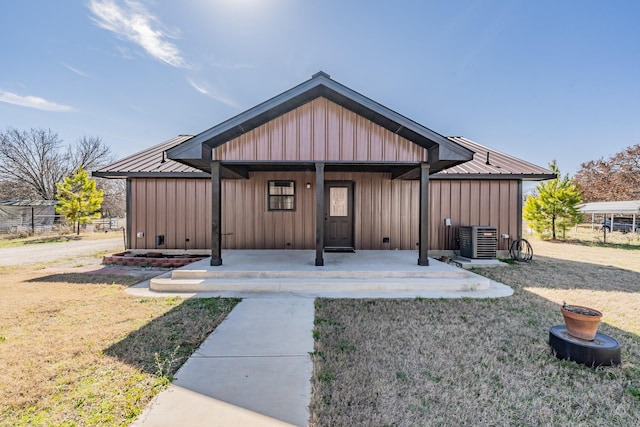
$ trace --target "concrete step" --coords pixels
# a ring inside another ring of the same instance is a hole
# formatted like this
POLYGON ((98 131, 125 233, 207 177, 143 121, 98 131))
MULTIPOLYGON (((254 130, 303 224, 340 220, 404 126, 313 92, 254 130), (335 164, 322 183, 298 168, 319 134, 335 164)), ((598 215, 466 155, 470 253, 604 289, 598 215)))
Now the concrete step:
POLYGON ((490 280, 484 277, 473 274, 454 277, 408 277, 400 278, 378 277, 363 278, 285 277, 255 278, 248 280, 244 278, 184 278, 162 277, 151 279, 150 284, 150 290, 162 292, 272 292, 309 293, 342 292, 387 292, 391 293, 404 292, 447 291, 477 291, 489 289, 490 280))
POLYGON ((446 279, 463 278, 468 277, 468 273, 464 271, 433 271, 431 270, 419 271, 338 271, 334 270, 330 271, 279 271, 226 271, 181 269, 172 271, 171 279, 205 279, 209 278, 226 279, 341 279, 409 279, 416 278, 437 279, 442 278, 446 279))

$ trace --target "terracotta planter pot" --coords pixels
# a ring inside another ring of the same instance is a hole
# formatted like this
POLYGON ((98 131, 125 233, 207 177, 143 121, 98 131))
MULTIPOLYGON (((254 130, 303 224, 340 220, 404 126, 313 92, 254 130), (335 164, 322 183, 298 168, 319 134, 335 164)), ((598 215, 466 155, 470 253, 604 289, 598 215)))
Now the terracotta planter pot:
POLYGON ((561 306, 561 311, 563 315, 567 331, 572 336, 583 340, 592 341, 595 337, 601 320, 602 314, 601 312, 587 307, 571 305, 567 305, 567 309, 561 306), (586 310, 593 313, 597 315, 590 315, 578 313, 571 311, 572 308, 586 310))

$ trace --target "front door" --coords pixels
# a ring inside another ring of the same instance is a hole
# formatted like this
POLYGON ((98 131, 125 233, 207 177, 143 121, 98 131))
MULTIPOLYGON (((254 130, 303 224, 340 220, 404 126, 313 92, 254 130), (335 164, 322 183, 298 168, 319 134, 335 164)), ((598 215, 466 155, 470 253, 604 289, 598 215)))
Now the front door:
POLYGON ((351 181, 327 181, 325 182, 324 245, 325 249, 333 250, 348 249, 354 250, 354 234, 353 193, 354 183, 351 181))

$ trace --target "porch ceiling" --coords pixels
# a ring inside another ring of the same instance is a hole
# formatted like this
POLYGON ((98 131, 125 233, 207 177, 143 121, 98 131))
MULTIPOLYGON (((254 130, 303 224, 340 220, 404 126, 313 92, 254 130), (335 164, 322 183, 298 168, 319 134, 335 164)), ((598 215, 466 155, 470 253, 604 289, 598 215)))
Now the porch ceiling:
POLYGON ((331 79, 326 73, 318 72, 309 80, 285 92, 218 125, 167 151, 168 158, 208 172, 210 167, 212 149, 225 143, 318 97, 323 97, 428 150, 431 174, 473 159, 472 151, 372 100, 331 79))
MULTIPOLYGON (((323 162, 325 172, 368 172, 391 173, 393 179, 419 179, 420 175, 420 163, 392 162, 370 163, 341 162, 323 162)), ((231 162, 221 162, 221 169, 222 179, 248 179, 248 172, 290 171, 299 172, 310 172, 315 171, 316 162, 248 162, 235 161, 231 162)))

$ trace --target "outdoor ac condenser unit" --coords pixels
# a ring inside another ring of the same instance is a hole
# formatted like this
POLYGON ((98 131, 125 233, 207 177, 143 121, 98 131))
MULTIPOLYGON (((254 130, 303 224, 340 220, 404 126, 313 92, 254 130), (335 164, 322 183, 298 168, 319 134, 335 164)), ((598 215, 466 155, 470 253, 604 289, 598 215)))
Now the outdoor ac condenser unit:
POLYGON ((460 250, 460 256, 473 259, 495 259, 497 248, 497 228, 489 226, 461 226, 459 230, 460 250))

